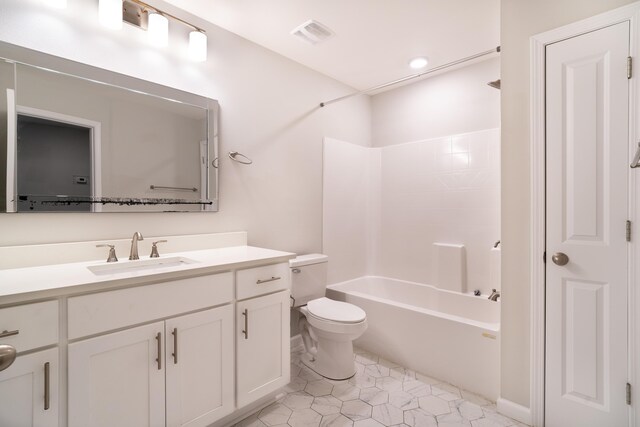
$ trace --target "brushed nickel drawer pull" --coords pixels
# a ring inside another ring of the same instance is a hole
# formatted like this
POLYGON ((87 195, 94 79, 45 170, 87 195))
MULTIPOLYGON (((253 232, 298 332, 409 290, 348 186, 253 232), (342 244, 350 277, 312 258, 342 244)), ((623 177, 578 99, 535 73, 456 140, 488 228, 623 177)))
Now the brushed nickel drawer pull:
POLYGON ((156 334, 157 346, 157 351, 158 356, 156 360, 158 368, 158 370, 162 370, 162 336, 160 332, 156 334))
POLYGON ((260 280, 262 279, 257 280, 256 284, 261 284, 270 282, 274 281, 279 280, 282 278, 280 277, 276 277, 274 276, 269 279, 260 280))
POLYGON ((19 330, 17 330, 11 331, 5 330, 4 331, 0 333, 0 338, 6 338, 4 337, 14 336, 19 334, 19 330))
POLYGON ((244 318, 244 330, 241 332, 245 335, 245 339, 248 339, 248 309, 245 309, 242 314, 243 314, 244 318))
POLYGON ((44 365, 44 410, 49 410, 50 406, 50 364, 51 363, 47 362, 44 365))
POLYGON ((174 345, 174 351, 172 355, 174 358, 174 364, 178 364, 178 332, 177 328, 174 328, 172 333, 173 337, 174 345))

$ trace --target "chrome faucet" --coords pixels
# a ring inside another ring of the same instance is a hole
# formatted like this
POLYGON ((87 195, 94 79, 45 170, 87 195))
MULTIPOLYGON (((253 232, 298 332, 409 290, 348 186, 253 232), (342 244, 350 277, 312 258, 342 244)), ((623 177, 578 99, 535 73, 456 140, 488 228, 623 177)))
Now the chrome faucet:
POLYGON ((138 241, 143 240, 144 240, 143 236, 139 232, 135 232, 133 235, 129 260, 137 260, 139 259, 138 250, 138 241))
POLYGON ((500 291, 495 290, 497 289, 492 289, 492 292, 491 295, 487 298, 492 301, 497 301, 500 296, 500 291))

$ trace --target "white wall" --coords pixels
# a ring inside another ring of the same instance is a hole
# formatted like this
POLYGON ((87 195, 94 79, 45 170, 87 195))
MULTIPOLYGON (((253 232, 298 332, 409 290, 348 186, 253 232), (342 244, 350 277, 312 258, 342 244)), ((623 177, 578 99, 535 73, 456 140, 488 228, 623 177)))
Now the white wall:
POLYGON ((364 147, 333 139, 327 138, 324 143, 323 228, 323 252, 329 256, 328 283, 335 283, 370 274, 374 271, 379 223, 380 149, 364 147))
POLYGON ((39 0, 3 0, 0 4, 0 40, 217 99, 221 105, 220 152, 239 151, 254 159, 250 167, 236 164, 225 158, 221 163, 220 190, 220 213, 148 214, 103 213, 97 214, 8 214, 0 216, 0 245, 8 245, 130 237, 134 231, 152 235, 188 234, 247 229, 250 244, 303 253, 321 250, 322 226, 322 138, 327 135, 368 146, 370 139, 370 105, 368 97, 357 97, 319 110, 318 102, 351 92, 350 88, 160 1, 155 1, 155 5, 206 30, 209 38, 209 60, 205 63, 191 63, 185 56, 189 29, 173 22, 170 26, 170 48, 158 49, 148 46, 141 31, 126 24, 118 33, 98 26, 97 1, 69 0, 69 7, 62 11, 52 10, 39 0))
POLYGON ((372 96, 372 128, 373 146, 382 146, 434 138, 500 127, 500 92, 486 84, 500 78, 500 68, 499 57, 490 59, 447 72, 392 90, 372 96))
POLYGON ((529 44, 531 36, 633 2, 628 0, 539 0, 534 2, 526 0, 501 0, 501 33, 502 45, 501 62, 502 84, 501 98, 502 104, 502 232, 502 277, 503 289, 502 296, 501 393, 502 397, 524 406, 529 407, 529 338, 530 281, 529 256, 530 201, 529 176, 529 44))

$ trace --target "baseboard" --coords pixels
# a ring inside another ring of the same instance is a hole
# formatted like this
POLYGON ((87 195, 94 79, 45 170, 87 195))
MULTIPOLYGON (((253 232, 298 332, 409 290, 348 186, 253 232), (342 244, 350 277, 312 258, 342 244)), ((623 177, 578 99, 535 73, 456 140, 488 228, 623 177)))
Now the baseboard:
POLYGON ((303 347, 303 343, 302 338, 300 334, 298 334, 291 337, 291 341, 290 345, 291 350, 297 349, 299 347, 303 347))
POLYGON ((497 401, 497 408, 498 412, 517 421, 524 423, 531 426, 532 421, 531 410, 528 408, 503 398, 499 398, 497 401))

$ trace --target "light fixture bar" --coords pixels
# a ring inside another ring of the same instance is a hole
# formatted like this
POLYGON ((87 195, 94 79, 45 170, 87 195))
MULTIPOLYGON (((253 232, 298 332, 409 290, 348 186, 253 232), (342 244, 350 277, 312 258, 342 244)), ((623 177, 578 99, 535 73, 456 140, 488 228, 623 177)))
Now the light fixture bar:
POLYGON ((204 33, 204 30, 186 21, 168 13, 146 3, 140 0, 125 0, 125 2, 134 3, 142 7, 143 8, 143 12, 148 13, 149 9, 151 11, 172 19, 181 23, 197 31, 204 33))

